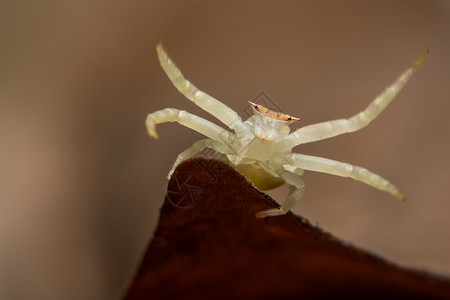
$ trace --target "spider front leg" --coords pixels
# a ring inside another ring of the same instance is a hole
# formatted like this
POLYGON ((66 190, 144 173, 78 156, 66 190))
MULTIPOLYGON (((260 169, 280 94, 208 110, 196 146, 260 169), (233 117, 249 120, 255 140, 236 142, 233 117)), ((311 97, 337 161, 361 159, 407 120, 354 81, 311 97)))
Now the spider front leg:
POLYGON ((160 43, 156 47, 161 66, 177 90, 198 106, 211 114, 230 128, 234 130, 239 129, 244 127, 242 120, 236 112, 221 102, 209 95, 201 91, 185 78, 181 72, 169 57, 167 53, 160 43))
POLYGON ((156 139, 158 138, 156 131, 156 124, 167 122, 177 122, 200 133, 213 140, 220 142, 228 142, 232 137, 234 135, 221 127, 209 121, 187 112, 183 110, 179 110, 174 108, 167 108, 162 110, 154 112, 148 115, 146 121, 146 125, 148 132, 150 136, 156 139))
POLYGON ((345 163, 319 157, 293 153, 290 153, 287 158, 288 164, 301 168, 305 170, 320 172, 345 177, 349 177, 367 184, 380 190, 385 191, 396 197, 400 200, 404 200, 404 195, 395 186, 385 179, 374 173, 364 168, 345 163))
POLYGON ((185 150, 179 154, 168 175, 169 180, 178 165, 182 162, 192 157, 202 151, 206 148, 210 148, 214 150, 219 153, 228 154, 232 154, 231 148, 226 145, 222 143, 219 143, 210 139, 203 139, 196 142, 190 147, 185 150))
POLYGON ((299 175, 288 171, 282 171, 279 176, 287 183, 291 185, 291 191, 284 203, 283 203, 279 209, 271 209, 259 212, 255 216, 259 218, 262 218, 270 216, 277 216, 286 214, 301 198, 303 196, 305 188, 305 184, 304 183, 299 175))
POLYGON ((403 73, 396 81, 383 92, 373 100, 373 102, 363 111, 348 119, 343 119, 315 124, 303 127, 290 134, 283 142, 286 149, 291 149, 296 146, 302 144, 330 138, 341 134, 353 132, 361 129, 366 126, 378 116, 392 101, 398 93, 412 76, 417 69, 421 66, 425 59, 429 51, 425 51, 421 55, 410 68, 403 73))

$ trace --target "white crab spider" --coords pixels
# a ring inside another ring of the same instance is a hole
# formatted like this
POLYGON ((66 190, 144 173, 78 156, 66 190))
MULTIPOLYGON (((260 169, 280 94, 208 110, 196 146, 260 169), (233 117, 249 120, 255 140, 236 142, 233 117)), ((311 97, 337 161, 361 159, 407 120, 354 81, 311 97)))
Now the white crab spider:
POLYGON ((374 99, 365 110, 348 119, 342 119, 305 126, 291 133, 288 125, 301 119, 274 111, 255 103, 248 101, 254 111, 253 115, 244 122, 235 111, 209 95, 199 90, 186 79, 168 56, 160 43, 157 47, 158 56, 162 67, 174 85, 180 92, 197 105, 214 116, 231 129, 233 133, 209 121, 182 110, 167 108, 152 113, 147 116, 146 125, 150 137, 158 138, 154 125, 166 122, 177 122, 208 137, 198 141, 186 150, 179 154, 168 176, 170 178, 177 165, 206 148, 210 148, 225 155, 229 163, 248 178, 258 189, 267 190, 288 183, 291 187, 291 192, 280 208, 258 212, 256 216, 261 218, 286 214, 303 195, 305 186, 301 178, 304 170, 314 171, 352 178, 389 193, 401 200, 405 196, 390 182, 364 168, 328 159, 296 153, 292 153, 292 148, 299 145, 333 137, 342 134, 356 131, 366 126, 384 110, 424 61, 428 51, 424 51, 411 67, 404 72, 395 82, 374 99))

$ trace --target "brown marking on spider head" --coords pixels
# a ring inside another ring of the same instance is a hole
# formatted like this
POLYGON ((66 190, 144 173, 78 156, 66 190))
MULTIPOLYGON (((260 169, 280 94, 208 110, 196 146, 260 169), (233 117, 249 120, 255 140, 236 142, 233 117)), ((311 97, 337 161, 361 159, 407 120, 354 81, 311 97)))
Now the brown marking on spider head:
POLYGON ((292 122, 295 121, 300 121, 301 119, 296 117, 290 116, 290 115, 275 111, 268 108, 259 104, 254 103, 250 101, 247 102, 252 106, 254 110, 263 115, 272 119, 280 121, 292 122))

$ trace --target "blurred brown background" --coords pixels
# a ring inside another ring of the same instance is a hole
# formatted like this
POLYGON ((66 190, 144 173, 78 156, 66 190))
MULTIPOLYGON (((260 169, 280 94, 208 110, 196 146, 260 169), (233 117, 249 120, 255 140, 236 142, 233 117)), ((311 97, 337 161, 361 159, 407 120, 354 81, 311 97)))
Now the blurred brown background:
MULTIPOLYGON (((323 174, 307 173, 303 176, 307 186, 305 196, 294 210, 335 235, 404 265, 450 275, 449 129, 450 89, 450 5, 448 1, 251 1, 244 2, 193 1, 9 1, 0 1, 0 299, 117 299, 135 270, 154 229, 165 192, 167 174, 177 154, 202 136, 176 124, 158 126, 160 138, 157 142, 147 137, 144 125, 146 114, 167 107, 181 108, 216 122, 214 118, 196 107, 176 91, 159 66, 154 46, 161 41, 188 79, 244 116, 245 103, 263 90, 286 112, 302 118, 301 125, 350 116, 364 108, 385 87, 396 79, 426 47, 432 52, 427 61, 387 110, 371 125, 360 132, 298 147, 295 151, 348 162, 365 167, 392 181, 408 196, 404 204, 387 194, 355 181, 323 174)), ((288 189, 284 187, 270 193, 278 200, 284 200, 288 189)))

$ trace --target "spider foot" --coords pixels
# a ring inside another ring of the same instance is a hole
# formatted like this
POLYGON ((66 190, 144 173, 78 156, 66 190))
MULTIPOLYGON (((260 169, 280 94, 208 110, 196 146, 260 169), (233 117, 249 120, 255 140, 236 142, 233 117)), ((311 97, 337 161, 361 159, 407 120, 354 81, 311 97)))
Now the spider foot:
POLYGON ((286 212, 282 212, 281 209, 271 209, 267 210, 261 211, 255 214, 256 217, 259 218, 263 218, 271 216, 278 216, 286 214, 284 213, 286 212))
POLYGON ((149 116, 146 121, 146 125, 148 133, 150 136, 156 139, 158 139, 158 135, 155 128, 156 128, 154 120, 149 116))
POLYGON ((176 168, 176 166, 173 166, 169 173, 167 177, 168 180, 170 180, 176 168))

